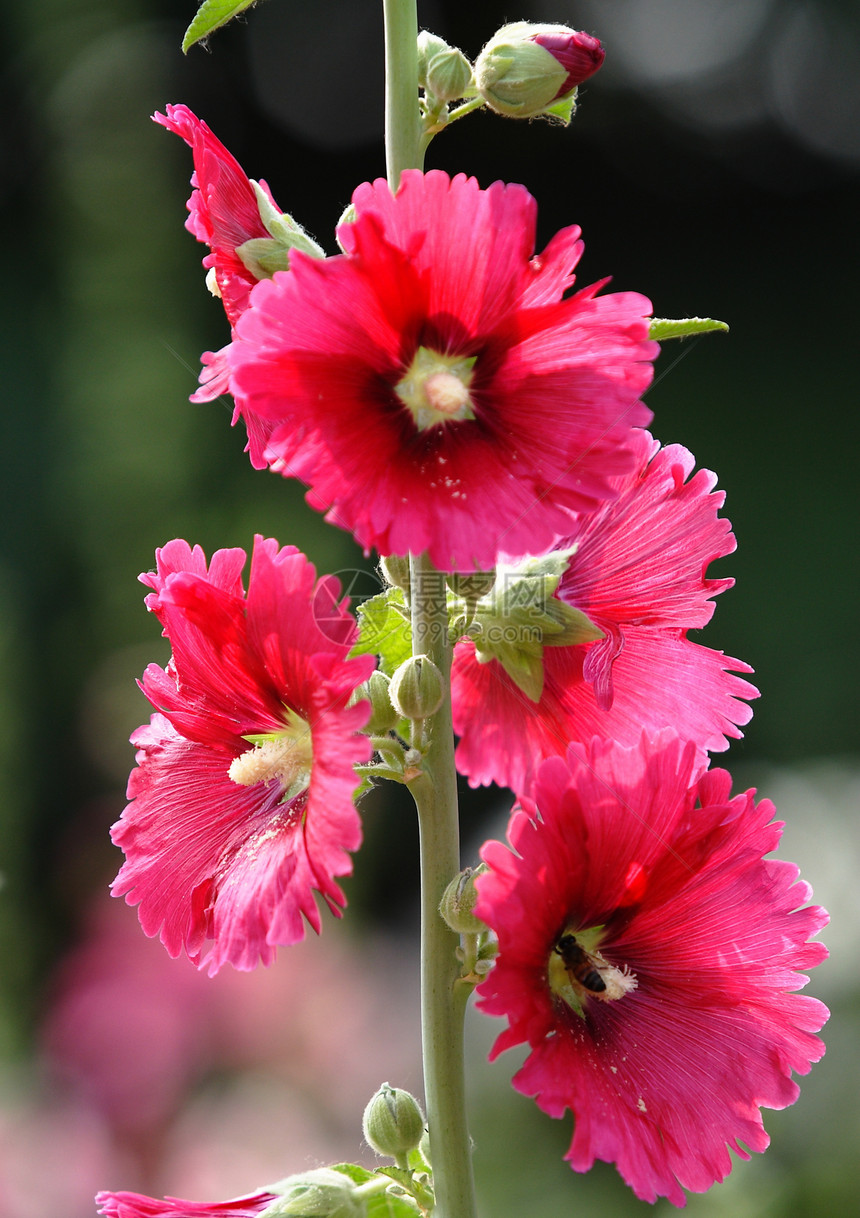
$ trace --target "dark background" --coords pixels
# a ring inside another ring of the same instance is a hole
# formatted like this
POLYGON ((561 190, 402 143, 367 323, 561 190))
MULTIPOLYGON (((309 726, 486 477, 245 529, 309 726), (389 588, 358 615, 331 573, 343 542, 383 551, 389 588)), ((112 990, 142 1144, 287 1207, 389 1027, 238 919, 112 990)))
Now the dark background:
MULTIPOLYGON (((224 313, 203 288, 202 249, 183 228, 191 152, 147 117, 168 102, 186 102, 330 253, 334 226, 358 181, 383 174, 381 7, 375 0, 270 0, 184 58, 178 47, 195 5, 177 0, 41 0, 2 5, 0 192, 5 290, 0 295, 2 513, 0 517, 0 868, 0 1056, 11 1079, 5 1120, 33 1085, 46 1106, 56 1095, 40 1037, 54 1000, 58 962, 78 944, 120 861, 108 840, 132 757, 126 737, 148 712, 132 681, 149 661, 167 659, 135 575, 153 565, 153 549, 175 535, 212 548, 249 544, 256 530, 302 547, 322 571, 371 570, 347 535, 327 526, 304 505, 301 486, 250 469, 227 403, 189 406, 202 351, 227 341, 224 313)), ((775 1149, 689 1209, 697 1214, 786 1215, 851 1212, 860 1124, 847 1048, 856 1030, 857 700, 857 295, 860 150, 860 9, 842 0, 607 0, 468 4, 438 1, 420 6, 421 21, 472 56, 505 19, 560 20, 598 34, 607 46, 606 67, 580 90, 580 112, 569 130, 476 114, 436 138, 426 165, 525 183, 540 203, 539 246, 564 224, 581 224, 586 245, 579 283, 613 275, 613 287, 647 293, 658 316, 709 315, 729 321, 731 333, 666 346, 649 399, 659 440, 683 443, 720 478, 740 549, 718 565, 738 586, 721 598, 705 641, 753 664, 763 696, 727 762, 744 783, 779 792, 791 844, 819 898, 843 917, 827 940, 843 950, 816 988, 842 1017, 831 1024, 831 1051, 796 1110, 766 1117, 775 1149)), ((528 1102, 504 1089, 477 1119, 479 1179, 488 1215, 563 1213, 583 1195, 620 1213, 639 1209, 608 1169, 574 1181, 560 1161, 570 1127, 536 1115, 528 1102), (507 1159, 512 1139, 530 1148, 516 1193, 507 1159)), ((385 934, 414 926, 414 835, 409 810, 384 796, 365 811, 367 840, 350 887, 352 927, 385 934)), ((480 839, 484 815, 506 808, 507 797, 485 792, 463 811, 469 849, 480 839)), ((177 1181, 155 1171, 140 1175, 154 1190, 179 1191, 177 1181)), ((8 1218, 42 1218, 39 1207, 19 1210, 7 1195, 8 1218)), ((496 1085, 476 1066, 475 1093, 496 1085)), ((95 1186, 135 1187, 134 1179, 113 1177, 95 1186)))

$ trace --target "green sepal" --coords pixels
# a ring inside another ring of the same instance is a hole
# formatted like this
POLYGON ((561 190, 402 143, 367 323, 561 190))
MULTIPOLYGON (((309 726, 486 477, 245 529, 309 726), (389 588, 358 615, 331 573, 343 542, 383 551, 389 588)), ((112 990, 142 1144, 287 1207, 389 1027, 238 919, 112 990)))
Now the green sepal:
POLYGON ((545 646, 570 646, 598 640, 604 633, 581 611, 554 596, 576 546, 523 561, 513 567, 500 567, 493 591, 477 603, 468 633, 475 645, 477 660, 484 664, 496 659, 521 691, 534 702, 540 701, 544 682, 543 651, 545 646))
POLYGON ((279 212, 258 182, 250 180, 255 193, 261 221, 271 236, 252 238, 237 246, 235 251, 247 269, 258 279, 270 277, 277 271, 287 270, 289 266, 289 252, 295 248, 312 257, 325 258, 325 252, 289 214, 279 212))
POLYGON ((358 605, 359 639, 350 652, 351 657, 365 654, 378 655, 380 670, 390 677, 412 653, 411 629, 407 619, 403 592, 398 588, 392 587, 358 605))
POLYGON ((727 323, 714 319, 697 317, 681 319, 651 319, 649 326, 649 338, 661 341, 677 338, 682 338, 697 334, 712 332, 729 332, 729 327, 727 323))
MULTIPOLYGON (((391 1213, 399 1218, 400 1213, 413 1215, 417 1212, 430 1213, 434 1203, 434 1195, 429 1185, 417 1178, 411 1169, 403 1169, 396 1166, 387 1166, 379 1169, 379 1174, 387 1176, 407 1192, 409 1197, 401 1197, 388 1193, 382 1196, 401 1202, 409 1208, 391 1213)), ((381 1213, 385 1215, 384 1209, 381 1213)))
POLYGON ((367 1218, 414 1218, 418 1214, 430 1212, 425 1208, 419 1208, 419 1203, 406 1196, 393 1194, 387 1191, 366 1199, 366 1206, 367 1218))
MULTIPOLYGON (((414 1218, 420 1211, 414 1202, 408 1197, 385 1191, 362 1199, 366 1210, 367 1218, 414 1218)), ((332 1166, 331 1170, 340 1172, 348 1177, 358 1186, 366 1184, 383 1176, 394 1178, 387 1169, 382 1169, 378 1172, 373 1172, 354 1164, 337 1164, 332 1166)), ((409 1182, 406 1186, 410 1191, 415 1186, 410 1173, 406 1172, 409 1182)), ((422 1194, 427 1191, 419 1186, 422 1194)), ((432 1204, 432 1193, 430 1199, 432 1204)))
POLYGON ((182 50, 185 54, 196 43, 204 39, 210 34, 253 5, 257 0, 204 0, 184 35, 182 43, 182 50))
POLYGON ((539 117, 545 117, 562 124, 566 126, 570 124, 577 108, 576 102, 578 89, 574 87, 572 91, 546 108, 539 117))

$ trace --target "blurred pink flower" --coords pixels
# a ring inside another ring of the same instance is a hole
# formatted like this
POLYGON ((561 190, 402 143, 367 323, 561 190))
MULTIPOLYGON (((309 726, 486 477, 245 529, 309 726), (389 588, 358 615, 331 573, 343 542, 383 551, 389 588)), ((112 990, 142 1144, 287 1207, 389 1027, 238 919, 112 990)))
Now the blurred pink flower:
POLYGON ((314 891, 338 914, 346 899, 333 877, 351 872, 349 854, 361 844, 361 825, 352 798, 358 782, 353 765, 370 757, 370 741, 358 732, 368 718, 369 702, 347 703, 374 666, 372 657, 347 658, 357 631, 332 577, 316 581, 314 568, 298 550, 257 537, 246 596, 240 578, 246 555, 239 549, 216 551, 208 570, 203 550, 175 540, 157 552, 158 571, 140 578, 155 590, 145 599, 171 641, 174 653, 166 670, 150 664, 140 686, 158 712, 131 739, 138 747, 138 766, 129 779, 129 805, 111 835, 127 857, 113 885, 113 893, 136 905, 144 932, 160 937, 172 957, 185 950, 193 962, 215 974, 226 962, 244 971, 274 959, 276 945, 295 943, 305 935, 303 917, 319 932, 320 918, 314 891))
POLYGON ((829 1013, 817 999, 792 993, 808 980, 799 973, 826 958, 825 946, 809 939, 828 921, 822 908, 804 905, 812 893, 793 864, 764 858, 778 845, 781 828, 767 799, 755 806, 752 791, 730 798, 730 776, 722 769, 703 773, 696 748, 668 732, 628 749, 600 739, 543 762, 531 798, 514 809, 508 833, 511 848, 489 841, 481 853, 491 872, 478 878, 477 913, 498 935, 499 955, 489 976, 478 988, 480 1009, 509 1020, 490 1056, 525 1042, 532 1050, 512 1082, 554 1118, 570 1107, 576 1119, 568 1160, 576 1171, 586 1171, 597 1159, 613 1162, 638 1197, 651 1202, 663 1194, 677 1206, 685 1203, 683 1188, 701 1192, 731 1172, 730 1146, 742 1158, 769 1145, 759 1107, 785 1108, 799 1095, 790 1072, 805 1074, 825 1049, 815 1034, 829 1013))

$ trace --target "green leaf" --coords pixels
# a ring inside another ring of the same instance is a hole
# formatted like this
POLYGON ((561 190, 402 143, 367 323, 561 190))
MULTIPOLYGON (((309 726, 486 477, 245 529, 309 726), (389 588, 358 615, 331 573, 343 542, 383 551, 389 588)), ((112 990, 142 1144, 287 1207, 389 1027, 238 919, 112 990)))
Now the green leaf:
POLYGON ((697 317, 681 319, 652 319, 649 326, 649 338, 661 341, 668 339, 681 338, 697 334, 717 331, 728 332, 729 328, 727 323, 714 319, 697 317))
POLYGON ((411 629, 405 614, 405 603, 402 590, 393 587, 358 605, 359 640, 350 653, 354 656, 365 654, 378 655, 380 659, 380 669, 390 677, 402 663, 411 656, 411 629))
POLYGON ((190 48, 216 30, 226 24, 234 17, 253 5, 257 0, 204 0, 184 36, 182 44, 182 53, 187 53, 190 48))

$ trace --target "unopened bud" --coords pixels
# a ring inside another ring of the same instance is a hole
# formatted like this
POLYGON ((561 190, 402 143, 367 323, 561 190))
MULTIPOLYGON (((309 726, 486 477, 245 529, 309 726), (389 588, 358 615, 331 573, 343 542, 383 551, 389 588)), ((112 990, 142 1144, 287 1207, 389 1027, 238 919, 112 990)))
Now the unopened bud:
POLYGON ((379 1154, 394 1158, 401 1156, 418 1146, 424 1133, 424 1116, 415 1098, 408 1092, 384 1083, 365 1108, 363 1119, 363 1133, 368 1144, 379 1154))
POLYGON ((478 897, 474 881, 477 875, 481 874, 487 870, 486 865, 482 864, 477 868, 466 868, 452 880, 444 892, 438 911, 450 929, 459 934, 479 934, 487 929, 485 924, 472 913, 478 897))
POLYGON ((388 583, 399 588, 408 594, 410 590, 410 561, 408 556, 389 555, 382 558, 380 562, 381 572, 388 583))
POLYGON ((483 49, 475 64, 475 83, 478 91, 490 108, 503 115, 524 118, 536 117, 573 94, 577 86, 596 72, 604 61, 605 53, 599 40, 591 35, 562 25, 517 22, 502 27, 483 49))
POLYGON ((444 697, 444 684, 441 672, 432 660, 426 655, 417 655, 403 662, 393 675, 389 689, 389 695, 395 708, 402 717, 412 720, 423 720, 436 713, 442 704, 444 697))
POLYGON ((449 52, 454 49, 443 39, 427 30, 423 30, 419 33, 417 42, 418 56, 418 83, 421 88, 427 88, 427 75, 429 66, 435 56, 449 52))
POLYGON ((452 101, 463 96, 472 82, 472 68, 466 56, 458 49, 450 46, 440 38, 423 30, 418 40, 419 85, 439 101, 452 101))
POLYGON ((389 692, 390 680, 383 672, 377 670, 356 690, 356 700, 367 699, 371 704, 371 716, 364 730, 371 735, 381 735, 393 729, 399 717, 391 701, 389 692))

